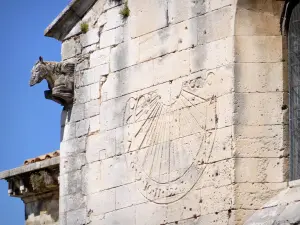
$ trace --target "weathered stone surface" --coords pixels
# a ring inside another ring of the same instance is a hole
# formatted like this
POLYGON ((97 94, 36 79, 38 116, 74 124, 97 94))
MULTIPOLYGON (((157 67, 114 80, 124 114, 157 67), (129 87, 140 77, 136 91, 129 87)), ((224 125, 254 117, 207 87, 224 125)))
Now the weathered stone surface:
POLYGON ((123 69, 127 67, 129 67, 138 63, 139 57, 139 40, 137 39, 132 39, 117 46, 113 48, 112 48, 111 52, 110 65, 110 69, 112 72, 123 69))
POLYGON ((91 45, 99 42, 99 29, 95 28, 94 29, 90 29, 87 33, 81 35, 80 38, 80 42, 83 48, 84 47, 89 46, 91 45))
POLYGON ((232 6, 228 6, 223 8, 206 14, 197 18, 198 36, 198 44, 202 44, 222 39, 232 36, 234 32, 234 9, 232 6))
POLYGON ((191 72, 195 72, 204 69, 212 69, 232 63, 234 59, 233 48, 233 44, 234 40, 231 38, 228 38, 224 39, 208 43, 204 45, 200 45, 191 50, 190 61, 191 59, 191 72))
POLYGON ((153 0, 146 0, 142 2, 138 0, 132 0, 128 5, 130 9, 130 15, 129 19, 131 36, 134 38, 153 31, 157 30, 166 26, 168 22, 167 19, 167 1, 163 0, 159 1, 153 0))
POLYGON ((239 63, 246 62, 258 62, 256 63, 263 62, 281 62, 283 58, 282 51, 282 36, 270 36, 272 37, 266 36, 235 36, 235 61, 239 63), (276 48, 273 46, 279 46, 276 48))
POLYGON ((287 86, 288 83, 282 73, 285 73, 284 63, 281 62, 277 63, 243 63, 234 65, 236 77, 235 90, 237 92, 272 92, 287 91, 288 87, 287 86))
POLYGON ((236 111, 235 120, 237 124, 246 125, 264 125, 279 124, 286 121, 287 117, 287 113, 286 110, 282 110, 282 106, 287 103, 284 98, 283 93, 277 92, 270 93, 240 93, 235 95, 235 103, 236 111), (254 98, 257 101, 253 101, 254 98))
POLYGON ((118 6, 107 10, 106 14, 107 22, 104 26, 103 29, 103 31, 110 30, 112 29, 123 25, 124 21, 122 17, 119 12, 124 7, 122 6, 118 6))
POLYGON ((104 48, 115 45, 120 44, 122 41, 123 43, 123 27, 119 27, 117 28, 103 32, 100 35, 100 47, 101 49, 104 48))
POLYGON ((73 57, 81 52, 81 48, 80 46, 75 39, 72 38, 68 40, 63 42, 61 50, 62 60, 65 60, 73 57))
POLYGON ((116 198, 115 189, 109 189, 111 190, 106 190, 96 193, 92 194, 87 197, 87 206, 88 210, 91 210, 91 215, 100 215, 109 212, 114 211, 116 206, 116 198))
POLYGON ((110 48, 107 48, 93 52, 90 56, 90 66, 93 67, 105 64, 109 62, 110 48))
POLYGON ((243 8, 238 8, 236 17, 238 18, 236 21, 235 28, 236 26, 235 33, 237 35, 253 35, 280 36, 280 26, 278 26, 279 21, 279 17, 278 16, 268 12, 251 10, 243 8))
POLYGON ((284 158, 238 158, 236 161, 236 182, 284 182, 286 179, 286 167, 285 163, 286 163, 284 158))

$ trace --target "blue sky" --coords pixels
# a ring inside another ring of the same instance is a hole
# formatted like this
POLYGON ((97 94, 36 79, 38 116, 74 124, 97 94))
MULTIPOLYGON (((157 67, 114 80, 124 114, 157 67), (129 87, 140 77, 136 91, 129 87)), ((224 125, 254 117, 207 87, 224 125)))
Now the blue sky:
MULTIPOLYGON (((61 106, 51 101, 44 99, 43 91, 47 89, 45 81, 37 86, 30 88, 28 84, 32 67, 40 55, 44 57, 44 60, 56 61, 60 61, 60 42, 52 38, 43 37, 44 30, 63 9, 70 0, 1 0, 2 11, 0 15, 1 26, 0 31, 0 47, 1 51, 0 66, 1 70, 0 95, 0 100, 1 104, 0 109, 1 126, 0 131, 0 171, 14 168, 20 166, 25 159, 33 157, 59 149, 60 135, 60 122, 61 106)), ((0 208, 1 224, 10 225, 15 225, 24 224, 24 206, 21 200, 9 197, 7 194, 8 189, 6 181, 0 181, 0 208)))

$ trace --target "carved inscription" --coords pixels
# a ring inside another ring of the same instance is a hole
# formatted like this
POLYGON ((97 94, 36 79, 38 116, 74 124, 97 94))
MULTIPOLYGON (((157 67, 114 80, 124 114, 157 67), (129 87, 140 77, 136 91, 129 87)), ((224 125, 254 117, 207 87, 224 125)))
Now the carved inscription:
POLYGON ((179 93, 171 103, 164 102, 161 96, 155 91, 144 94, 136 98, 130 98, 127 103, 124 116, 125 133, 123 142, 126 153, 135 153, 137 156, 135 161, 131 163, 131 167, 135 169, 138 173, 137 178, 139 182, 139 189, 142 195, 150 201, 160 204, 167 204, 178 200, 185 196, 195 185, 203 173, 210 158, 216 133, 217 122, 216 118, 216 98, 213 96, 201 96, 201 90, 206 80, 200 77, 195 79, 184 82, 179 93))

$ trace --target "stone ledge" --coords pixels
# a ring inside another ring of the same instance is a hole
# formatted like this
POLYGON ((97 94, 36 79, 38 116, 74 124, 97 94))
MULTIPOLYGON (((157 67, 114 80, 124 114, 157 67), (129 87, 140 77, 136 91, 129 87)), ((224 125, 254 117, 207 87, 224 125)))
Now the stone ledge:
POLYGON ((58 165, 60 164, 60 157, 56 157, 54 158, 53 158, 38 162, 27 165, 26 165, 9 170, 8 170, 1 172, 0 173, 0 179, 7 179, 7 178, 26 173, 45 168, 58 165))
POLYGON ((289 182, 289 187, 294 188, 294 187, 298 187, 299 186, 300 188, 300 179, 296 180, 294 180, 289 182))
POLYGON ((72 29, 83 17, 87 12, 94 4, 97 0, 73 0, 53 21, 46 29, 43 34, 48 37, 52 37, 58 40, 62 41, 64 38, 72 29))

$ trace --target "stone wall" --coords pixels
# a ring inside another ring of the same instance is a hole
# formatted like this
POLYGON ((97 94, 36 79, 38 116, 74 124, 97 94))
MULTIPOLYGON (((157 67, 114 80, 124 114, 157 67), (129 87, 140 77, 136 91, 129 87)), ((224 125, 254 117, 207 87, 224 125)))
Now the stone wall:
POLYGON ((252 1, 236 2, 232 0, 191 1, 187 0, 129 0, 130 17, 123 20, 119 12, 125 6, 117 1, 99 0, 81 21, 89 24, 89 31, 84 34, 80 32, 80 21, 62 43, 62 60, 76 62, 75 87, 75 101, 72 109, 63 111, 62 120, 60 208, 60 223, 65 225, 100 224, 138 225, 183 224, 211 225, 240 224, 269 198, 284 186, 286 163, 286 139, 287 128, 284 124, 284 111, 286 85, 283 78, 282 47, 277 12, 273 11, 273 2, 264 1, 268 8, 259 8, 262 1, 252 1))
POLYGON ((23 203, 24 201, 25 207, 25 220, 26 220, 25 224, 28 225, 58 225, 59 223, 59 194, 57 190, 56 192, 52 192, 45 194, 22 198, 23 203))
POLYGON ((288 100, 288 80, 286 68, 286 44, 281 35, 279 23, 282 2, 277 1, 243 0, 239 0, 236 9, 235 30, 235 103, 234 118, 235 122, 234 131, 234 143, 233 153, 235 160, 235 208, 239 209, 236 216, 236 221, 242 221, 263 205, 280 190, 287 186, 286 181, 288 177, 288 100))

